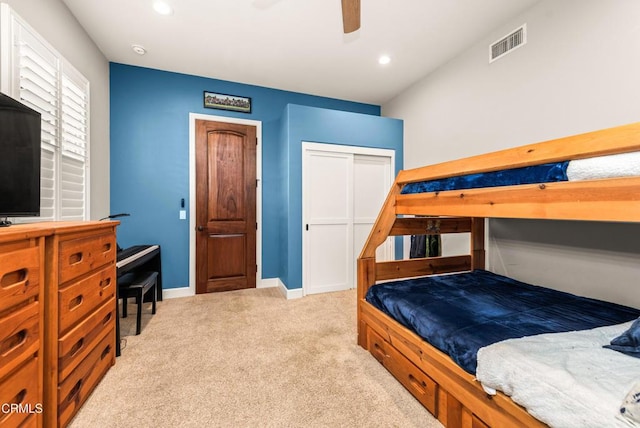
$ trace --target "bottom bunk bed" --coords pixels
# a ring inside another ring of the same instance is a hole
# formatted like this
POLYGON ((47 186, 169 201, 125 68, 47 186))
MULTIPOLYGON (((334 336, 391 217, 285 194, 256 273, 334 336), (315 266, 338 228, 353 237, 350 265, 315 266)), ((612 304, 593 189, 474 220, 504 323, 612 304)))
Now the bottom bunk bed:
MULTIPOLYGON (((564 332, 580 332, 583 337, 591 337, 582 333, 608 325, 607 334, 596 336, 609 337, 607 344, 630 326, 630 322, 640 316, 640 310, 528 284, 483 270, 434 276, 371 286, 365 297, 367 302, 416 334, 453 360, 462 369, 479 380, 485 392, 495 396, 496 389, 505 392, 539 420, 553 426, 572 426, 561 421, 570 421, 581 427, 625 426, 623 422, 615 419, 620 405, 636 379, 640 378, 640 361, 609 349, 593 349, 594 340, 583 342, 564 332), (551 361, 565 362, 569 358, 576 360, 591 353, 594 357, 580 364, 582 379, 577 369, 564 376, 574 380, 568 383, 558 372, 565 374, 568 370, 557 370, 544 359, 552 353, 556 355, 551 361), (509 346, 502 341, 530 336, 535 344, 513 340, 509 346), (606 384, 592 389, 587 388, 604 379, 606 384), (539 358, 530 357, 534 350, 538 351, 539 358), (573 355, 566 355, 566 350, 575 350, 573 355), (588 373, 593 379, 584 378, 588 373)), ((374 354, 380 352, 374 341, 374 354)), ((395 345, 392 334, 388 343, 395 345)))
POLYGON ((423 194, 401 194, 406 184, 444 178, 465 173, 481 173, 495 171, 518 160, 518 166, 640 150, 640 123, 472 158, 399 173, 358 260, 358 343, 367 350, 385 367, 445 426, 470 428, 499 427, 587 426, 616 426, 625 424, 616 414, 620 407, 615 407, 605 416, 601 406, 587 405, 593 413, 579 414, 588 402, 620 404, 640 375, 640 360, 602 347, 629 328, 631 322, 640 316, 640 310, 525 284, 485 271, 485 217, 499 217, 640 222, 640 178, 636 176, 595 179, 581 182, 543 183, 472 189, 427 192, 423 194), (376 248, 391 235, 470 233, 469 255, 391 261, 376 261, 376 248), (570 397, 574 388, 596 392, 587 398, 575 393, 576 407, 554 398, 550 419, 521 397, 535 390, 534 398, 554 397, 545 391, 544 384, 553 389, 568 387, 570 397), (573 364, 576 354, 586 355, 587 362, 578 364, 586 374, 586 381, 552 384, 575 376, 566 366, 573 364), (618 384, 612 385, 610 373, 618 371, 618 384), (541 350, 542 357, 530 359, 534 349, 541 350), (560 361, 559 368, 551 365, 549 359, 560 361), (593 379, 604 379, 603 388, 593 379), (599 355, 614 365, 606 366, 599 355), (620 370, 625 364, 631 371, 620 370), (550 349, 541 345, 550 343, 550 349))

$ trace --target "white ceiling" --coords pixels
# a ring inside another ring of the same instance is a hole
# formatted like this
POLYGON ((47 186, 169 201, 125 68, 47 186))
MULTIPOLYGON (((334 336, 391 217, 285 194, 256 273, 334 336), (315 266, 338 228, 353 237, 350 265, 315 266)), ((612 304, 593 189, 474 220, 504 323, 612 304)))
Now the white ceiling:
POLYGON ((166 0, 175 11, 171 16, 159 16, 152 8, 153 0, 63 0, 109 61, 361 102, 382 104, 471 45, 510 18, 530 7, 539 0, 362 0, 362 26, 359 31, 346 35, 342 33, 341 0, 166 0), (147 52, 143 57, 135 54, 130 46, 134 44, 143 45, 147 52), (381 54, 388 54, 392 60, 387 66, 378 65, 377 60, 381 54))

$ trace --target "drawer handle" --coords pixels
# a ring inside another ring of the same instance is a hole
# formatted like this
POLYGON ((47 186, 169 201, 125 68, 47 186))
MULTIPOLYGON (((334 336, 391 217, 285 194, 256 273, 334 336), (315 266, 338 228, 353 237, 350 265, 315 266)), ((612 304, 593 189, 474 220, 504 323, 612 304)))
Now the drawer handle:
POLYGON ((25 389, 20 390, 18 393, 13 399, 9 400, 9 403, 22 404, 27 394, 27 390, 25 389))
POLYGON ((78 252, 71 255, 70 254, 69 261, 69 265, 73 265, 82 262, 83 258, 83 254, 82 252, 78 252))
POLYGON ((112 244, 110 243, 106 243, 105 245, 104 243, 103 249, 103 253, 106 253, 110 251, 112 247, 112 244))
POLYGON ((83 295, 78 295, 78 296, 70 300, 69 305, 69 309, 70 311, 75 309, 83 303, 83 299, 84 301, 83 295))
POLYGON ((103 359, 110 353, 111 349, 111 345, 107 345, 103 351, 100 358, 103 359))
POLYGON ((411 374, 408 375, 409 380, 412 385, 420 394, 425 395, 427 394, 426 388, 427 386, 425 382, 424 381, 420 381, 417 379, 411 374))
POLYGON ((111 277, 109 277, 100 281, 100 286, 101 288, 105 288, 109 286, 110 285, 112 280, 111 277))
POLYGON ((23 329, 17 333, 5 339, 0 345, 0 356, 5 356, 16 349, 23 345, 26 340, 27 336, 27 330, 23 329))
POLYGON ((80 379, 73 387, 65 399, 66 400, 64 401, 69 403, 75 400, 79 400, 79 393, 84 379, 80 379), (74 399, 74 396, 78 396, 76 397, 74 399))
POLYGON ((78 340, 71 349, 69 353, 69 357, 73 357, 78 352, 82 349, 84 342, 84 338, 80 338, 82 339, 78 340))
POLYGON ((389 356, 382 345, 381 346, 378 342, 374 342, 374 346, 375 350, 381 353, 384 357, 388 357, 389 356))
POLYGON ((102 324, 105 325, 112 319, 112 312, 109 312, 103 319, 102 324))
MULTIPOLYGON (((4 288, 8 288, 15 285, 25 281, 27 277, 27 268, 23 268, 11 272, 5 273, 0 281, 0 287, 4 288)), ((24 284, 27 285, 27 283, 24 284)))

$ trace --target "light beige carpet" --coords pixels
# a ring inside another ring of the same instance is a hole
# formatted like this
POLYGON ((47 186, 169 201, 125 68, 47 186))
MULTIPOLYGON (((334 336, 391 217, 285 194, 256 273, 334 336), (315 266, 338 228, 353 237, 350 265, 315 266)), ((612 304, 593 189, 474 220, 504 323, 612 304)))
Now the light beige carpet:
POLYGON ((135 336, 135 305, 129 304, 129 316, 121 326, 126 345, 117 361, 72 422, 72 428, 106 427, 442 427, 370 354, 356 345, 356 290, 310 296, 293 300, 285 300, 276 289, 251 289, 168 300, 158 303, 157 315, 151 316, 148 304, 144 308, 142 335, 135 336))

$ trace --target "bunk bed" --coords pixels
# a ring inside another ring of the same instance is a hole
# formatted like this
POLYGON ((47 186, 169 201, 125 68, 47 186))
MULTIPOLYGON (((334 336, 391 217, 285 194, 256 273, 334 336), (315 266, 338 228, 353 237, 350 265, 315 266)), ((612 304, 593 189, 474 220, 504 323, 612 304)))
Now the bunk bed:
MULTIPOLYGON (((616 222, 640 222, 640 171, 628 170, 629 157, 640 157, 640 123, 636 123, 399 172, 357 262, 357 289, 358 344, 367 350, 385 367, 434 415, 447 427, 479 428, 484 427, 541 427, 546 425, 505 394, 476 380, 476 354, 494 354, 506 358, 506 349, 492 347, 519 341, 519 331, 505 333, 493 346, 483 339, 477 339, 477 325, 471 324, 471 348, 460 351, 456 336, 466 327, 450 327, 448 321, 466 317, 471 311, 468 306, 446 306, 455 301, 478 302, 483 298, 469 295, 488 281, 507 282, 512 280, 485 271, 485 218, 515 218, 581 220, 616 222), (465 255, 386 261, 376 261, 376 248, 392 236, 448 233, 469 233, 471 250, 465 255), (439 288, 447 289, 449 280, 461 282, 464 289, 454 291, 455 297, 437 295, 439 288), (439 316, 450 330, 447 336, 433 325, 439 316), (421 305, 434 304, 438 317, 428 312, 420 315, 421 305), (386 305, 380 301, 397 294, 410 293, 386 305), (410 294, 416 290, 427 290, 432 294, 420 295, 410 294), (488 176, 498 177, 498 183, 484 180, 488 176), (542 166, 545 171, 541 175, 531 172, 542 166), (584 169, 598 172, 581 175, 584 169)), ((533 332, 534 338, 567 334, 574 330, 594 331, 607 341, 624 330, 640 313, 637 309, 612 304, 603 311, 598 305, 607 303, 578 297, 575 306, 593 309, 593 313, 616 313, 609 318, 593 320, 579 326, 570 321, 559 328, 543 326, 533 332)), ((511 301, 511 296, 500 299, 500 292, 508 288, 498 288, 487 300, 511 301)), ((540 327, 551 315, 535 313, 540 327)), ((532 286, 513 280, 527 294, 532 286)), ((570 312, 562 302, 555 313, 570 312)))

